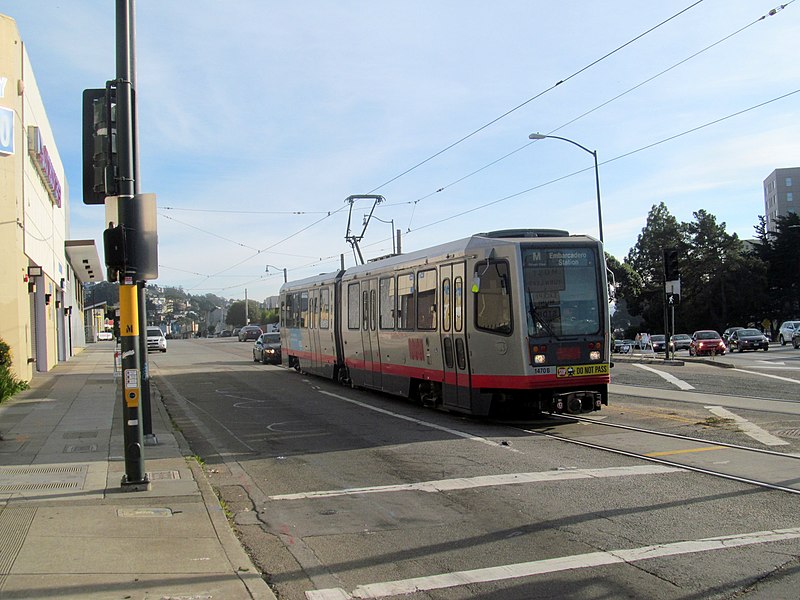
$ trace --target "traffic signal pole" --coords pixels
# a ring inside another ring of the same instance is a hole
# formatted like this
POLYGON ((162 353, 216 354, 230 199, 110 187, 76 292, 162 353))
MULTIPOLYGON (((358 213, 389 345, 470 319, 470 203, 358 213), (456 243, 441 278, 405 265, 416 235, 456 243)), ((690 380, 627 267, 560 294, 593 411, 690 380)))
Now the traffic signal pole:
MULTIPOLYGON (((120 329, 122 372, 122 387, 125 470, 121 483, 123 489, 130 491, 150 489, 150 482, 144 469, 144 458, 142 450, 144 445, 141 394, 141 349, 139 341, 139 298, 134 247, 134 257, 119 274, 120 282, 120 329)), ((131 75, 131 48, 134 42, 132 34, 132 0, 116 0, 116 119, 117 123, 116 144, 118 163, 117 179, 119 192, 118 213, 118 224, 123 230, 136 228, 139 220, 135 209, 134 150, 136 144, 133 122, 133 93, 131 75)))

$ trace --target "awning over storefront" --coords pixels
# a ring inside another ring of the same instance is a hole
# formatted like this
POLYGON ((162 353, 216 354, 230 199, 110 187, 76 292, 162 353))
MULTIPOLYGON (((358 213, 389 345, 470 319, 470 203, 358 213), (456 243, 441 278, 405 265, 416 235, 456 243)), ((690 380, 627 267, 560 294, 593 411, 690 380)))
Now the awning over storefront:
POLYGON ((98 252, 94 240, 66 240, 65 247, 67 257, 78 280, 84 283, 91 282, 96 283, 104 280, 104 267, 100 261, 98 252))

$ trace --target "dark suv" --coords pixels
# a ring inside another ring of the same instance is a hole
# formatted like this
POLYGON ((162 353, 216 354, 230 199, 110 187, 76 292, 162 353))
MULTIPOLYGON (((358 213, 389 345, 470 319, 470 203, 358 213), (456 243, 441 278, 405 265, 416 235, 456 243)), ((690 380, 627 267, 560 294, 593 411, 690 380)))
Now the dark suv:
POLYGON ((249 340, 256 340, 263 333, 260 327, 256 325, 246 325, 248 326, 242 327, 238 333, 238 341, 242 342, 249 340))

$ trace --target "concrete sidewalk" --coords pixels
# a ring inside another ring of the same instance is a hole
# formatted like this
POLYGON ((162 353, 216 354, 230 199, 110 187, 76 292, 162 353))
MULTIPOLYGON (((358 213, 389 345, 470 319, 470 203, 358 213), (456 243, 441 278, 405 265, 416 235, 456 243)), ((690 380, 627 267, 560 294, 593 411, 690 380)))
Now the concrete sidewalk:
POLYGON ((275 598, 232 532, 217 499, 197 462, 191 458, 185 442, 174 430, 153 385, 152 424, 158 443, 144 448, 145 467, 153 488, 148 491, 123 491, 120 482, 125 471, 121 403, 116 401, 116 385, 113 369, 113 342, 94 344, 47 374, 36 374, 30 389, 0 405, 0 564, 0 598, 125 599, 231 599, 271 599, 275 598))

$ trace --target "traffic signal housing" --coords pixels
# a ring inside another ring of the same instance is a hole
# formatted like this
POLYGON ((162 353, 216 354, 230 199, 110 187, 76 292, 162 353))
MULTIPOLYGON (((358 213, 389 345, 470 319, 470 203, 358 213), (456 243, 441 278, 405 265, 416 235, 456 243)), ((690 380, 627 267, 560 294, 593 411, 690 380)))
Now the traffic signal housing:
POLYGON ((83 92, 82 112, 83 162, 83 203, 88 204, 104 204, 107 196, 118 195, 116 139, 116 89, 111 81, 104 89, 88 89, 83 92))
POLYGON ((678 249, 664 249, 663 254, 665 281, 675 281, 680 279, 679 254, 678 249))

